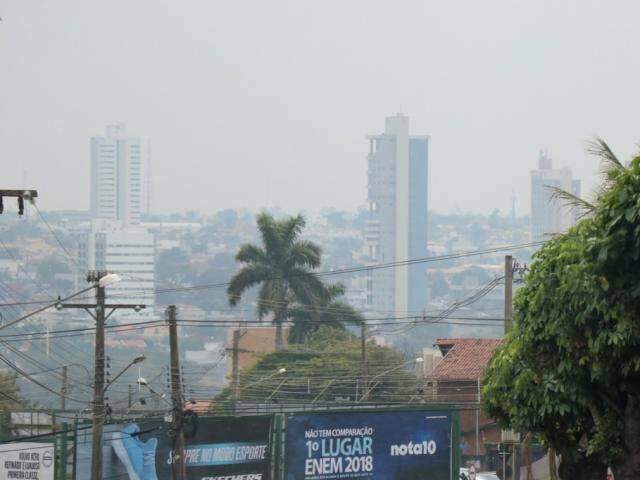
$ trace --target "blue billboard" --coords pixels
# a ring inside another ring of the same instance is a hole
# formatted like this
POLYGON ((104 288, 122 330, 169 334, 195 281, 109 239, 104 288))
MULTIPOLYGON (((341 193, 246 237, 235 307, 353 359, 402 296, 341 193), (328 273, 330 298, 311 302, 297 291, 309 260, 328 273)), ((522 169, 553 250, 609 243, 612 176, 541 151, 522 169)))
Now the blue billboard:
MULTIPOLYGON (((231 418, 197 417, 197 421, 185 436, 184 456, 186 469, 186 478, 179 480, 269 480, 271 476, 271 441, 272 417, 267 416, 231 418)), ((169 424, 160 419, 147 418, 136 421, 105 425, 103 448, 103 478, 122 480, 171 480, 174 457, 174 438, 169 424)), ((76 479, 87 479, 91 477, 91 445, 92 429, 80 429, 77 434, 76 479)))
POLYGON ((386 411, 380 412, 329 413, 289 416, 286 427, 285 480, 327 480, 334 479, 385 480, 450 480, 452 476, 452 417, 449 411, 386 411))

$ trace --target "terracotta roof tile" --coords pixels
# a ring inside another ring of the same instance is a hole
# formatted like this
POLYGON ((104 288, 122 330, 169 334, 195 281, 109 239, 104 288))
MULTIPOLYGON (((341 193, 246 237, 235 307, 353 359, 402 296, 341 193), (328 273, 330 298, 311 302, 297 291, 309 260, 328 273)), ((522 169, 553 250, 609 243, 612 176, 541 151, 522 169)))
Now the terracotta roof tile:
POLYGON ((483 373, 495 349, 502 343, 502 339, 438 339, 434 344, 438 346, 447 346, 452 345, 446 354, 428 377, 437 380, 477 380, 483 373))
POLYGON ((195 404, 187 402, 184 409, 193 411, 197 413, 206 413, 211 405, 211 400, 195 400, 195 404))

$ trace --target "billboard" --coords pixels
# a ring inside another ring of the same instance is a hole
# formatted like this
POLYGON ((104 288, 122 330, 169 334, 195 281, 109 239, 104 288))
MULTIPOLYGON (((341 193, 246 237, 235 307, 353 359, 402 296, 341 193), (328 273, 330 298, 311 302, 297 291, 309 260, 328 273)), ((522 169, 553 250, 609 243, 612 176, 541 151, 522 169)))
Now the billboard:
POLYGON ((351 412, 292 415, 287 419, 285 449, 285 480, 317 480, 342 479, 377 480, 450 480, 452 476, 452 417, 449 411, 385 411, 381 412, 351 412))
POLYGON ((12 442, 0 445, 0 480, 26 479, 47 480, 54 480, 55 461, 54 446, 52 443, 38 443, 12 442))
MULTIPOLYGON (((195 428, 185 435, 185 461, 188 480, 270 480, 271 447, 270 442, 272 421, 270 417, 211 418, 199 417, 195 428)), ((103 477, 127 480, 168 480, 172 478, 173 440, 169 424, 160 419, 144 420, 104 426, 103 477)), ((78 451, 77 478, 90 478, 91 456, 91 429, 78 431, 78 451)))

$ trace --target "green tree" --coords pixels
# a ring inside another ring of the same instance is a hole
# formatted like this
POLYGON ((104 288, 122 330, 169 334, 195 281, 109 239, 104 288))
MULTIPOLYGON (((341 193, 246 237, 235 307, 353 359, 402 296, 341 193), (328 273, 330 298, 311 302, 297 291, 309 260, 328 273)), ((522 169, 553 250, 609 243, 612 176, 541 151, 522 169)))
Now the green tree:
POLYGON ((321 263, 321 250, 316 244, 299 238, 305 224, 304 218, 300 215, 276 221, 269 213, 260 213, 257 218, 257 223, 263 245, 246 244, 241 246, 236 256, 236 260, 243 264, 242 268, 233 276, 227 290, 228 299, 231 306, 236 306, 244 292, 255 286, 260 285, 257 303, 258 318, 262 319, 269 314, 273 314, 273 322, 276 328, 276 350, 281 350, 283 343, 282 325, 288 318, 289 304, 294 301, 315 310, 317 305, 327 296, 327 290, 322 282, 313 272, 321 263))
MULTIPOLYGON (((280 351, 265 355, 253 366, 240 372, 237 401, 247 404, 285 404, 289 403, 322 404, 333 403, 337 401, 358 402, 369 389, 368 401, 391 404, 418 401, 418 381, 416 376, 403 367, 406 363, 402 354, 390 348, 378 345, 371 341, 367 343, 368 378, 367 387, 363 386, 363 372, 361 358, 361 347, 359 338, 347 331, 327 326, 323 326, 310 336, 307 343, 290 345, 280 351)), ((226 387, 213 401, 213 409, 221 413, 232 410, 233 393, 231 387, 226 387)))
POLYGON ((611 465, 617 479, 629 480, 637 478, 640 471, 640 156, 635 157, 627 169, 618 161, 605 143, 600 141, 596 151, 608 161, 604 187, 593 204, 575 198, 573 203, 586 209, 591 214, 566 234, 547 242, 535 256, 525 283, 516 296, 514 329, 494 356, 487 371, 483 393, 484 407, 503 427, 536 434, 548 445, 562 454, 561 478, 604 479, 606 466, 611 465))
POLYGON ((310 308, 309 306, 292 303, 288 313, 289 318, 293 323, 288 336, 289 343, 303 343, 315 332, 323 325, 339 329, 344 329, 345 324, 359 325, 365 321, 362 315, 347 303, 337 300, 345 294, 345 287, 340 283, 326 286, 327 291, 327 295, 320 300, 316 308, 310 308))

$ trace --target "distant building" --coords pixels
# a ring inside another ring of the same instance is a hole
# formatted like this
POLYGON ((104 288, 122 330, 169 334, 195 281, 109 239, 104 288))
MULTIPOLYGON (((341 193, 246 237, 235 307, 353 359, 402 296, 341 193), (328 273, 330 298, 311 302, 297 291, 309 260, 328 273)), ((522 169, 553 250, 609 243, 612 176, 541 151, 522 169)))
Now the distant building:
MULTIPOLYGON (((254 366, 265 355, 275 352, 275 338, 276 330, 275 326, 266 325, 243 328, 232 328, 228 329, 227 342, 227 375, 230 376, 233 370, 233 357, 232 353, 233 341, 233 336, 235 331, 239 331, 238 354, 238 366, 239 370, 245 370, 254 366)), ((283 329, 283 336, 284 344, 287 345, 288 334, 289 328, 285 326, 283 329)))
MULTIPOLYGON (((440 403, 472 405, 480 401, 481 380, 495 349, 502 344, 502 339, 455 339, 445 338, 436 340, 435 345, 441 355, 431 371, 426 371, 423 377, 426 381, 425 398, 429 401, 440 403)), ((467 408, 460 411, 461 451, 463 459, 472 457, 476 459, 485 455, 501 441, 501 432, 494 420, 490 418, 480 409, 475 410, 467 408)))
MULTIPOLYGON (((386 118, 384 134, 368 136, 370 147, 368 157, 368 195, 369 217, 366 234, 366 240, 370 262, 381 264, 423 257, 427 256, 428 160, 429 136, 409 136, 409 117, 399 114, 386 118)), ((372 270, 370 275, 368 289, 370 296, 368 303, 374 310, 394 312, 405 316, 408 312, 420 312, 426 309, 428 298, 426 267, 424 263, 372 270)))
POLYGON ((553 168, 551 158, 544 152, 540 152, 538 169, 531 171, 531 237, 533 241, 546 239, 550 235, 561 233, 565 231, 576 223, 580 212, 564 204, 561 199, 554 198, 553 186, 579 196, 581 192, 581 184, 579 180, 573 179, 571 168, 553 168))
POLYGON ((141 214, 148 213, 149 205, 149 152, 147 142, 139 137, 127 136, 123 123, 106 126, 106 136, 91 137, 91 212, 94 219, 117 220, 122 222, 126 225, 135 225, 140 223, 141 214))
POLYGON ((90 230, 81 236, 79 243, 79 265, 77 282, 78 288, 84 288, 86 284, 86 272, 90 270, 105 270, 111 273, 118 273, 121 277, 121 281, 108 287, 109 303, 143 303, 147 305, 146 314, 151 314, 155 301, 155 242, 154 235, 140 227, 130 226, 125 228, 118 222, 113 222, 97 220, 92 222, 90 230))

